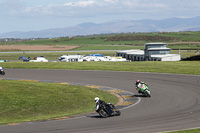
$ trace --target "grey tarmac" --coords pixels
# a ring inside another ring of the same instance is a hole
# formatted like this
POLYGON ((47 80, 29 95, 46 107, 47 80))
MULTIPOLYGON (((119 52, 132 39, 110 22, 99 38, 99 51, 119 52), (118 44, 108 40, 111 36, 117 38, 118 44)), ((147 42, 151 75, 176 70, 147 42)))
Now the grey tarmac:
POLYGON ((69 119, 46 121, 24 123, 18 125, 0 126, 0 131, 3 133, 95 133, 103 132, 110 133, 114 132, 117 133, 127 132, 125 133, 150 133, 184 129, 200 127, 200 76, 190 75, 163 74, 153 73, 120 72, 112 71, 98 71, 76 70, 59 70, 37 69, 6 69, 5 67, 6 75, 4 76, 0 76, 0 78, 15 79, 19 79, 61 82, 70 82, 82 84, 90 84, 98 86, 104 86, 127 91, 133 93, 133 96, 142 100, 137 105, 121 110, 122 114, 118 117, 110 117, 105 119, 97 117, 99 114, 89 114, 82 116, 69 119), (150 98, 143 97, 136 92, 134 85, 137 78, 147 83, 151 90, 152 97, 150 98))

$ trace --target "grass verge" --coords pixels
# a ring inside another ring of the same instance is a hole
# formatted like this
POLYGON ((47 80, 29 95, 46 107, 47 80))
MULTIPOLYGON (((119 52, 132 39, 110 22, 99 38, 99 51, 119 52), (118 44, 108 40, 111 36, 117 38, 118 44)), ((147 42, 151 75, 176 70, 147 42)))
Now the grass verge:
POLYGON ((53 83, 48 83, 36 82, 24 81, 4 80, 0 80, 0 120, 0 124, 14 123, 18 122, 33 121, 58 117, 65 116, 74 115, 94 111, 95 104, 93 98, 97 96, 106 101, 116 103, 118 99, 116 97, 105 91, 80 86, 68 85, 59 84, 53 83))
POLYGON ((4 68, 17 68, 36 69, 66 69, 85 70, 94 70, 113 71, 123 71, 142 72, 146 72, 165 73, 186 74, 200 75, 200 61, 189 61, 169 62, 158 62, 147 61, 143 62, 52 62, 44 63, 40 62, 36 63, 32 62, 6 62, 0 63, 0 65, 4 68))
POLYGON ((168 132, 169 133, 200 133, 200 127, 199 129, 185 130, 180 131, 168 132))

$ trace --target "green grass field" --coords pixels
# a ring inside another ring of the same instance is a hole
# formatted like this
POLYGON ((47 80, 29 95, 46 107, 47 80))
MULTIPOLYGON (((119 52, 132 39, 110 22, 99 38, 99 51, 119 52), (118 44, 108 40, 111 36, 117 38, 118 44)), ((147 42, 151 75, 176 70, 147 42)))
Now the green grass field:
POLYGON ((70 37, 65 37, 49 39, 45 39, 28 41, 7 42, 0 42, 0 45, 72 45, 81 46, 81 48, 77 48, 76 50, 82 50, 82 49, 87 50, 91 50, 91 49, 95 50, 105 49, 101 47, 106 45, 107 49, 110 49, 115 50, 120 49, 124 49, 116 46, 116 45, 121 46, 131 46, 135 48, 133 49, 138 49, 144 48, 144 44, 146 43, 153 42, 164 42, 169 44, 168 48, 179 49, 199 49, 200 47, 200 38, 199 40, 200 32, 198 31, 196 32, 175 32, 155 33, 144 33, 124 34, 118 34, 102 35, 90 36, 76 37, 68 38, 70 37), (91 46, 95 46, 96 47, 91 47, 91 46), (111 47, 113 48, 108 48, 111 47))
POLYGON ((81 51, 86 50, 120 50, 118 51, 123 50, 138 49, 144 49, 144 46, 125 46, 111 45, 107 45, 103 46, 99 45, 95 45, 93 46, 82 46, 74 49, 71 51, 77 51, 77 50, 81 51))
POLYGON ((185 74, 189 74, 200 75, 200 61, 189 61, 169 62, 157 62, 147 61, 145 62, 45 62, 47 63, 40 62, 36 63, 32 62, 8 62, 0 63, 0 65, 4 68, 14 68, 41 69, 67 69, 86 70, 94 70, 113 71, 122 71, 141 72, 146 72, 165 73, 185 74))
POLYGON ((46 83, 38 82, 24 81, 4 80, 0 80, 0 120, 0 124, 15 123, 19 122, 32 121, 47 119, 49 119, 57 117, 74 115, 84 113, 90 112, 94 111, 95 105, 94 98, 97 96, 104 100, 108 102, 117 103, 117 98, 109 93, 101 90, 84 87, 71 85, 66 85, 54 83, 46 83))

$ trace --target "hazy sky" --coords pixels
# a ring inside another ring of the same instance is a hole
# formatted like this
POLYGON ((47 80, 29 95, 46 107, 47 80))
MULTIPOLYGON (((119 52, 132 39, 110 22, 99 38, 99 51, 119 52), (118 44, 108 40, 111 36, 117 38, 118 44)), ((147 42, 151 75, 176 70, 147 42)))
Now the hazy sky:
POLYGON ((152 19, 156 19, 156 20, 174 17, 188 18, 191 17, 200 16, 200 0, 0 0, 0 33, 8 32, 13 31, 35 31, 44 29, 55 28, 62 28, 86 22, 102 23, 114 20, 131 20, 152 19))

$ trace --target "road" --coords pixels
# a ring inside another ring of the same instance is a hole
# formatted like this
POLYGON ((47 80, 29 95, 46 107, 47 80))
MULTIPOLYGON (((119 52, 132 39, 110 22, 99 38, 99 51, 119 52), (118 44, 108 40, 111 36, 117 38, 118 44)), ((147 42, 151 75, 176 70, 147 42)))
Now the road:
POLYGON ((119 117, 99 118, 97 114, 89 114, 71 119, 34 122, 25 123, 18 125, 4 126, 0 126, 0 131, 3 133, 95 133, 99 133, 103 132, 110 133, 130 133, 151 133, 165 131, 177 130, 200 127, 200 76, 188 75, 163 74, 149 73, 121 72, 97 71, 66 70, 58 70, 16 69, 5 69, 6 75, 0 77, 21 79, 53 81, 83 83, 111 87, 128 91, 134 93, 134 97, 138 97, 142 100, 136 105, 121 111, 123 113, 119 117), (144 81, 150 86, 152 98, 141 97, 134 88, 134 84, 137 79, 144 81))

